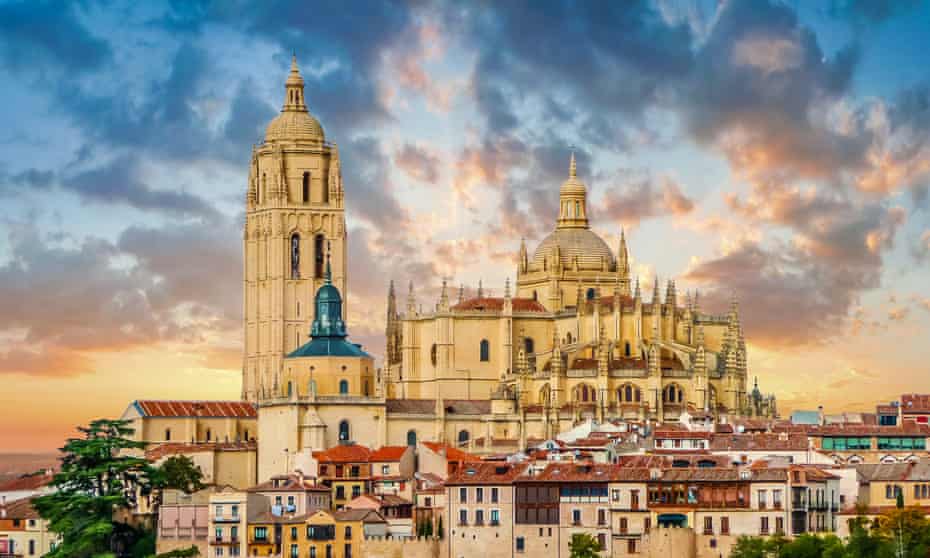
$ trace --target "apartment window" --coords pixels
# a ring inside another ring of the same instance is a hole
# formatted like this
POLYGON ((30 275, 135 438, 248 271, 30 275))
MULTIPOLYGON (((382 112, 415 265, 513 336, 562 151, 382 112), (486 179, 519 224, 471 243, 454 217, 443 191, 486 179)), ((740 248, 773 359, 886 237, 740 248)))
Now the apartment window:
POLYGON ((309 558, 317 558, 316 547, 311 545, 310 550, 309 558))
POLYGON ((598 509, 597 514, 597 521, 599 526, 601 526, 606 525, 607 521, 606 520, 606 510, 602 509, 598 509))
POLYGON ((599 546, 599 550, 602 551, 606 549, 606 534, 602 533, 598 533, 597 538, 599 546))
POLYGON ((345 499, 345 490, 344 486, 337 486, 336 491, 336 499, 341 500, 345 499))
POLYGON ((482 487, 478 487, 477 489, 476 487, 476 503, 482 503, 483 501, 483 489, 482 487))
POLYGON ((636 545, 636 540, 634 539, 629 539, 627 542, 627 553, 630 554, 634 554, 637 552, 636 545))
POLYGON ((776 517, 776 533, 780 534, 784 534, 784 518, 779 516, 780 517, 776 517))
POLYGON ((352 465, 350 470, 352 478, 357 478, 360 474, 360 467, 356 465, 352 465))
POLYGON ((221 505, 216 505, 215 508, 215 517, 218 518, 222 518, 223 516, 223 506, 221 505))
POLYGON ((639 509, 639 490, 631 490, 630 495, 631 493, 631 509, 635 510, 639 509))
POLYGON ((491 503, 498 503, 499 499, 499 489, 495 487, 494 487, 492 488, 491 489, 491 503))
POLYGON ((772 490, 773 502, 773 507, 779 510, 782 506, 782 490, 778 489, 772 490))
POLYGON ((356 485, 352 487, 352 495, 353 499, 358 498, 361 494, 361 487, 358 485, 356 485))
POLYGON ((760 534, 767 535, 769 532, 769 517, 764 516, 760 518, 760 534))
POLYGON ((281 506, 282 504, 282 496, 276 496, 275 499, 275 505, 277 506, 281 506))
POLYGON ((287 502, 288 506, 294 506, 295 504, 295 499, 293 495, 291 495, 287 497, 287 502))
POLYGON ((621 490, 613 489, 611 493, 611 497, 612 501, 617 502, 620 500, 620 491, 621 490))
POLYGON ((34 555, 35 553, 35 541, 33 540, 29 540, 28 547, 28 551, 29 555, 34 555))
POLYGON ((467 525, 467 510, 462 509, 464 510, 459 510, 459 524, 465 526, 463 525, 467 525))
POLYGON ((767 490, 758 490, 758 504, 760 509, 766 509, 767 505, 767 490))
POLYGON ((713 535, 713 518, 709 516, 704 518, 704 535, 713 535))
POLYGON ((581 510, 577 509, 573 509, 572 512, 572 520, 573 524, 578 525, 581 523, 581 510))
POLYGON ((235 541, 238 537, 238 526, 232 526, 230 529, 230 536, 231 540, 235 541))
POLYGON ((390 471, 389 465, 382 465, 382 475, 388 475, 390 471))
POLYGON ((350 544, 345 544, 344 549, 344 558, 352 558, 352 545, 350 544))
POLYGON ((619 521, 619 530, 621 534, 626 534, 628 531, 628 520, 626 517, 622 517, 619 521))
POLYGON ((215 547, 215 555, 216 557, 220 557, 223 556, 223 547, 215 547))
POLYGON ((651 519, 650 517, 646 517, 645 519, 644 517, 644 531, 649 531, 651 528, 651 519))
POLYGON ((484 524, 484 510, 478 509, 479 510, 475 510, 475 525, 479 525, 479 526, 484 524))
POLYGON ((351 539, 352 537, 352 530, 351 526, 346 526, 344 530, 344 538, 347 539, 351 539))
POLYGON ((720 535, 729 535, 730 532, 729 527, 729 519, 726 515, 720 518, 720 535))
POLYGON ((516 537, 515 540, 515 546, 516 552, 524 552, 525 548, 525 541, 524 537, 516 537))
POLYGON ((291 544, 290 547, 290 557, 293 558, 299 558, 299 546, 296 544, 291 544))
MULTIPOLYGON (((494 509, 490 511, 490 525, 495 526, 499 525, 499 511, 500 510, 494 509)), ((540 535, 542 534, 541 532, 540 535)))
POLYGON ((463 487, 459 489, 459 501, 462 503, 467 503, 467 488, 463 487))
POLYGON ((256 527, 254 530, 254 537, 256 541, 267 541, 267 527, 256 527))
POLYGON ((424 500, 424 507, 428 508, 432 507, 432 501, 431 497, 425 497, 424 500))
POLYGON ((223 531, 222 527, 216 527, 215 530, 215 539, 220 542, 223 538, 223 531))
POLYGON ((325 554, 326 558, 332 558, 332 546, 328 543, 325 548, 325 554))

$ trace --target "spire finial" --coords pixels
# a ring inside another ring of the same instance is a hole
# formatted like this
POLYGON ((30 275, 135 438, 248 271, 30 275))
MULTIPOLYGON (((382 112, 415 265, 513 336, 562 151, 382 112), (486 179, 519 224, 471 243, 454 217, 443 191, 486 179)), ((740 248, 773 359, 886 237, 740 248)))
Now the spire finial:
POLYGON ((569 178, 576 178, 576 163, 575 152, 573 148, 572 150, 570 160, 569 178))

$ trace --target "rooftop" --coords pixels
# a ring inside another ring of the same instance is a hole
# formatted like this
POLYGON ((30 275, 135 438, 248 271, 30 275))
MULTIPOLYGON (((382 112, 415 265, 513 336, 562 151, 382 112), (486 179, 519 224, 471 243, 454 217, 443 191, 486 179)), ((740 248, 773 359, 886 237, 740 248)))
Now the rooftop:
POLYGON ((143 417, 188 417, 211 418, 257 418, 256 407, 252 403, 241 401, 193 401, 171 400, 137 400, 132 403, 143 417))
POLYGON ((481 485, 495 485, 510 484, 528 468, 526 464, 480 463, 470 463, 451 474, 446 482, 446 486, 483 484, 481 485))

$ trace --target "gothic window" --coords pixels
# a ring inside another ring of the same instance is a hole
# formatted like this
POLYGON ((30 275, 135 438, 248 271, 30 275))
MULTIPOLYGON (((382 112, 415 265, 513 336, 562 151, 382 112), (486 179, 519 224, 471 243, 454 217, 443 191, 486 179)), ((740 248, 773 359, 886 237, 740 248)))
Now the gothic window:
POLYGON ((291 279, 300 279, 300 266, 299 262, 300 256, 300 239, 299 234, 295 233, 291 236, 291 279))
POLYGON ((267 177, 266 173, 263 173, 261 179, 259 187, 259 191, 257 197, 260 204, 263 200, 263 196, 266 190, 267 184, 267 177))
POLYGON ((307 204, 310 200, 310 172, 304 172, 302 182, 302 202, 307 204))
POLYGON ((344 395, 348 394, 349 390, 349 384, 347 380, 343 379, 339 381, 339 394, 344 395))
POLYGON ((406 441, 408 446, 416 446, 417 442, 417 436, 415 430, 409 430, 406 435, 406 441))
POLYGON ((484 339, 480 341, 480 362, 488 362, 490 354, 490 348, 488 340, 484 339))
POLYGON ((350 426, 348 420, 342 420, 339 424, 339 441, 346 441, 350 440, 350 426))
POLYGON ((641 390, 637 387, 631 384, 627 384, 618 390, 618 399, 623 403, 629 403, 640 402, 641 398, 641 390))
POLYGON ((581 402, 592 402, 596 401, 596 392, 594 388, 585 384, 581 384, 576 388, 575 393, 575 400, 581 402))
POLYGON ((328 184, 324 182, 322 186, 321 196, 323 204, 324 203, 329 203, 329 193, 328 184))
POLYGON ((468 444, 470 437, 470 433, 466 430, 462 430, 458 432, 457 438, 459 446, 463 446, 468 444))
POLYGON ((587 300, 593 300, 595 297, 595 289, 590 287, 587 291, 586 296, 587 300))
POLYGON ((325 237, 321 234, 317 234, 314 238, 314 278, 322 278, 324 274, 324 261, 325 257, 324 250, 325 237))
POLYGON ((626 357, 630 357, 631 355, 631 346, 629 342, 627 341, 624 346, 624 353, 626 357))
POLYGON ((683 392, 681 388, 675 384, 673 384, 666 387, 663 391, 663 402, 668 403, 682 403, 683 399, 683 392))
POLYGON ((524 350, 527 355, 531 355, 535 353, 534 341, 531 337, 524 338, 524 350))
POLYGON ((430 354, 430 358, 432 366, 436 367, 437 363, 437 348, 436 344, 431 345, 430 354))
POLYGON ((571 333, 569 331, 566 336, 566 343, 568 344, 572 344, 573 340, 571 333))
POLYGON ((288 397, 291 397, 293 393, 293 386, 291 381, 288 381, 287 386, 287 393, 288 397))

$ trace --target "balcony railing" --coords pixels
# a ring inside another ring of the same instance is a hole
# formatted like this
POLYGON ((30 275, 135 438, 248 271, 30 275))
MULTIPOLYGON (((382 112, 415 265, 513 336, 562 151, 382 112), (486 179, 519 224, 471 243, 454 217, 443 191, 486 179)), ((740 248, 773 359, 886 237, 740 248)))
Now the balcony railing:
POLYGON ((490 526, 499 526, 500 524, 499 520, 492 520, 488 522, 490 526))

